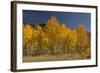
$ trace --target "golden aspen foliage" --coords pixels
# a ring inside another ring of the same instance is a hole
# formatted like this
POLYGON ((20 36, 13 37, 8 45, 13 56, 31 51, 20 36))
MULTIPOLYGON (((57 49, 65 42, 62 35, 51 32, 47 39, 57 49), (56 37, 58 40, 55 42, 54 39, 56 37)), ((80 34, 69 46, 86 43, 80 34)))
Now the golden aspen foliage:
POLYGON ((56 32, 57 30, 57 34, 58 36, 56 37, 62 38, 62 39, 67 37, 68 33, 68 29, 66 25, 65 24, 61 24, 61 26, 60 24, 58 28, 57 26, 56 32))
POLYGON ((25 53, 23 54, 29 55, 29 50, 31 46, 31 42, 30 41, 32 37, 33 32, 33 28, 30 24, 26 24, 25 26, 24 24, 23 31, 23 48, 25 53))
POLYGON ((26 24, 23 29, 24 29, 24 37, 28 39, 31 39, 32 37, 32 33, 33 35, 32 31, 33 33, 32 27, 28 24, 26 24))
POLYGON ((46 25, 50 28, 54 27, 54 28, 58 26, 59 24, 59 23, 56 18, 57 17, 53 16, 48 20, 46 25))
POLYGON ((85 28, 82 24, 80 25, 76 28, 78 39, 79 45, 81 48, 85 48, 88 47, 89 42, 89 38, 85 28))
POLYGON ((29 24, 25 24, 23 28, 23 47, 26 48, 27 52, 27 53, 37 55, 44 54, 48 54, 63 53, 72 53, 70 54, 74 53, 78 53, 78 50, 81 54, 83 59, 84 58, 89 58, 91 53, 90 47, 90 43, 89 36, 87 32, 85 27, 82 25, 77 26, 77 28, 73 29, 68 27, 67 24, 59 23, 59 22, 55 16, 52 16, 47 22, 44 26, 41 26, 41 24, 36 24, 33 26, 32 26, 29 24))
POLYGON ((69 49, 74 50, 75 50, 77 42, 77 34, 75 30, 70 30, 70 31, 67 38, 69 41, 68 40, 69 44, 69 49))
POLYGON ((47 36, 51 39, 55 38, 56 34, 56 30, 59 25, 58 20, 57 22, 56 17, 52 16, 51 19, 48 20, 46 26, 45 27, 47 36), (55 36, 54 37, 54 35, 55 35, 55 36))

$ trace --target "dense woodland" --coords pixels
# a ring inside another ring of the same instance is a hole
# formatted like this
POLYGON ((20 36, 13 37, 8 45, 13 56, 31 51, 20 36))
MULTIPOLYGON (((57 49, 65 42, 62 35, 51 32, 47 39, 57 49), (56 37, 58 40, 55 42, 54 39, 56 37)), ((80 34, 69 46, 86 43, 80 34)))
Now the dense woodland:
POLYGON ((30 24, 24 24, 23 27, 23 52, 24 50, 23 55, 26 56, 36 56, 46 54, 53 55, 67 53, 65 54, 71 53, 73 55, 75 53, 79 53, 84 58, 90 58, 90 53, 91 49, 90 44, 91 46, 90 41, 90 35, 86 30, 85 26, 81 24, 75 28, 73 29, 68 27, 66 23, 66 26, 65 24, 61 24, 57 19, 55 16, 52 16, 47 22, 47 23, 43 25, 37 24, 34 25, 34 26, 30 24))

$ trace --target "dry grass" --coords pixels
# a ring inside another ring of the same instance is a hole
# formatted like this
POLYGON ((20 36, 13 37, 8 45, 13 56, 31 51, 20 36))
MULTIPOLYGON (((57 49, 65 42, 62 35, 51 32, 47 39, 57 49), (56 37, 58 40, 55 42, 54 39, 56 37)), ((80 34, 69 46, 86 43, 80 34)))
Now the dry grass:
POLYGON ((23 62, 34 62, 47 61, 55 61, 68 60, 78 60, 85 59, 87 58, 83 58, 82 55, 78 54, 79 53, 75 53, 73 54, 58 54, 52 55, 46 54, 38 56, 24 56, 23 58, 23 62))

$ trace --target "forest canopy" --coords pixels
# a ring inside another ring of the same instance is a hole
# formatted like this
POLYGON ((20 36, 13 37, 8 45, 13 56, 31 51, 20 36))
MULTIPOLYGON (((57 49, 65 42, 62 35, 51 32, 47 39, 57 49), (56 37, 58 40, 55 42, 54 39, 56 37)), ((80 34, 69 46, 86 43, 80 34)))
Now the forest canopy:
POLYGON ((23 51, 24 51, 23 55, 26 56, 33 56, 45 54, 56 54, 61 53, 59 54, 64 53, 79 53, 81 54, 83 58, 90 58, 90 35, 88 31, 87 33, 85 26, 82 24, 79 25, 74 28, 73 29, 67 26, 67 24, 60 23, 55 16, 53 16, 46 22, 47 23, 43 25, 41 24, 35 24, 34 26, 30 24, 24 24, 23 27, 23 51))

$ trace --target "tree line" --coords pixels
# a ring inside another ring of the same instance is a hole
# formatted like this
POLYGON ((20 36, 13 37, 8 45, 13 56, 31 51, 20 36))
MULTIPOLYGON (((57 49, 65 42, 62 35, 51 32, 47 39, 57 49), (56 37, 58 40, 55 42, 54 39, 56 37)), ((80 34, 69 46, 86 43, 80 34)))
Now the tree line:
POLYGON ((90 37, 86 30, 85 26, 81 24, 75 28, 73 29, 69 28, 68 26, 64 24, 60 24, 56 17, 54 16, 52 16, 47 22, 44 26, 42 26, 38 24, 36 24, 33 26, 29 24, 24 24, 23 27, 23 52, 24 50, 23 55, 26 56, 33 56, 45 54, 50 54, 65 53, 79 53, 83 55, 84 57, 86 54, 86 57, 90 57, 90 37))

